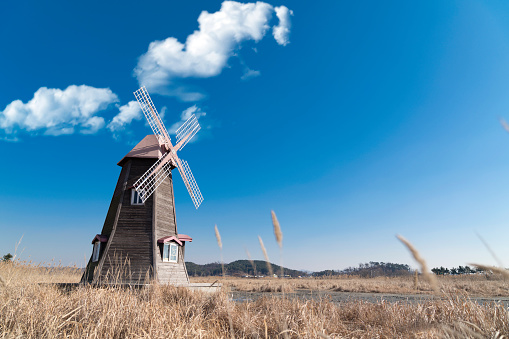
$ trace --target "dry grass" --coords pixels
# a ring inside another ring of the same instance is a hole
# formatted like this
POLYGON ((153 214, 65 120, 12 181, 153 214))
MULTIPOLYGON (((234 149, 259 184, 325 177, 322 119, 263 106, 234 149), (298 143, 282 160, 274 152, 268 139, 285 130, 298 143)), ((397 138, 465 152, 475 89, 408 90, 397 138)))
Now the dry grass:
MULTIPOLYGON (((329 291, 370 293, 403 294, 432 294, 433 290, 428 282, 419 279, 416 288, 413 275, 390 278, 386 277, 366 278, 346 275, 328 278, 277 279, 252 279, 229 277, 221 281, 224 285, 238 291, 255 292, 270 292, 283 291, 290 292, 298 290, 329 291)), ((498 297, 509 297, 509 279, 504 279, 501 275, 487 274, 483 275, 441 276, 436 277, 439 290, 444 294, 457 293, 469 296, 498 297)), ((191 277, 192 282, 212 282, 218 279, 217 277, 191 277)))
MULTIPOLYGON (((51 271, 25 264, 10 264, 0 263, 0 272, 7 286, 0 287, 0 338, 196 338, 252 337, 256 338, 295 337, 314 338, 322 335, 335 338, 411 337, 416 338, 456 337, 487 337, 498 338, 509 335, 509 316, 503 306, 496 304, 482 305, 457 297, 418 304, 350 302, 339 305, 325 298, 305 301, 297 299, 277 298, 268 295, 253 302, 236 303, 228 299, 226 291, 213 295, 194 293, 182 288, 155 285, 145 289, 99 288, 83 286, 69 292, 63 291, 52 285, 42 285, 35 282, 66 282, 79 280, 79 271, 69 272, 57 269, 51 271)), ((374 283, 380 286, 388 286, 396 282, 403 283, 404 279, 345 279, 316 279, 275 281, 261 280, 261 284, 280 284, 289 286, 313 288, 331 288, 346 283, 374 283)), ((413 286, 412 277, 408 277, 408 285, 413 286)), ((484 279, 483 284, 493 282, 484 279)))
POLYGON ((34 283, 74 283, 79 281, 83 270, 75 266, 73 267, 63 267, 58 263, 53 262, 37 264, 29 261, 22 261, 16 260, 13 262, 0 262, 0 279, 5 283, 1 287, 34 283))

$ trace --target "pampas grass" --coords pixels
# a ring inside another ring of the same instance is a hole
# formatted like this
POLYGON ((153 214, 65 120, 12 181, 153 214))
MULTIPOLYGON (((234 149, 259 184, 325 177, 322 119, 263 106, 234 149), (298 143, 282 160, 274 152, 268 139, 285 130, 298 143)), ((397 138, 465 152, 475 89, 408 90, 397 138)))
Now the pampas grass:
POLYGON ((282 246, 283 234, 280 227, 279 223, 276 216, 275 212, 272 209, 271 214, 275 237, 280 249, 282 249, 282 246))
POLYGON ((485 271, 490 271, 496 274, 500 274, 505 278, 509 278, 509 271, 503 268, 492 266, 488 266, 480 264, 471 263, 470 265, 481 269, 485 271))
POLYGON ((283 243, 282 245, 283 235, 279 222, 274 211, 272 209, 271 214, 271 216, 274 232, 275 237, 277 242, 280 249, 280 262, 279 262, 281 269, 281 277, 284 277, 283 258, 282 253, 283 243))
MULTIPOLYGON (((18 278, 7 289, 0 290, 0 338, 224 338, 234 336, 240 338, 282 338, 286 334, 293 338, 329 337, 334 338, 457 338, 461 337, 506 338, 509 334, 509 317, 504 305, 495 303, 478 304, 467 299, 453 296, 444 300, 437 299, 419 303, 350 301, 338 304, 324 298, 309 300, 283 298, 268 296, 255 301, 233 302, 225 291, 212 295, 207 295, 172 286, 153 285, 145 289, 129 289, 117 287, 94 288, 90 286, 82 286, 70 291, 63 291, 51 285, 40 285, 34 282, 41 278, 39 271, 25 265, 15 263, 18 278), (285 321, 288 327, 284 330, 281 321, 285 321)), ((78 282, 80 275, 76 272, 73 278, 78 282)), ((0 262, 0 272, 5 268, 0 262)))
MULTIPOLYGON (((223 261, 222 244, 221 237, 218 229, 217 224, 214 226, 215 232, 215 234, 218 246, 220 249, 221 262, 223 279, 225 278, 224 259, 223 261)), ((228 319, 230 330, 230 338, 234 339, 234 334, 232 318, 230 309, 230 305, 228 302, 226 305, 226 312, 228 319)))
POLYGON ((225 275, 224 262, 223 258, 222 247, 222 243, 221 238, 217 225, 214 226, 215 232, 215 234, 218 246, 220 249, 221 264, 222 268, 222 272, 223 278, 225 275))
POLYGON ((218 246, 222 251, 222 243, 220 234, 218 230, 217 225, 215 225, 215 234, 218 246))
POLYGON ((272 266, 269 259, 267 252, 262 239, 259 235, 258 237, 260 245, 261 248, 267 265, 267 269, 268 269, 271 276, 273 276, 273 271, 272 266))
POLYGON ((411 253, 413 257, 419 264, 421 268, 421 272, 423 276, 428 282, 431 286, 435 293, 439 292, 437 281, 435 276, 429 270, 427 266, 426 261, 422 258, 417 250, 408 240, 398 234, 397 237, 408 249, 411 253))
MULTIPOLYGON (((182 288, 154 283, 148 288, 136 289, 107 286, 96 288, 90 286, 79 286, 72 290, 63 291, 50 284, 39 284, 39 282, 79 282, 82 270, 75 268, 49 268, 17 261, 10 263, 0 263, 0 272, 11 282, 0 287, 0 338, 234 338, 279 338, 283 337, 304 338, 455 338, 463 337, 500 339, 509 337, 509 314, 502 303, 477 303, 453 289, 468 285, 468 293, 485 292, 498 283, 507 294, 506 282, 480 275, 440 277, 441 287, 447 294, 441 298, 416 303, 379 301, 373 302, 351 300, 338 304, 319 294, 312 300, 269 295, 252 301, 233 302, 225 288, 238 282, 237 289, 242 290, 241 284, 259 284, 261 290, 285 292, 289 289, 306 289, 390 293, 412 293, 412 275, 394 278, 364 278, 343 276, 318 279, 231 279, 223 276, 223 290, 211 296, 182 288)), ((421 267, 422 273, 427 272, 426 262, 404 237, 397 237, 405 244, 421 267)), ((473 265, 503 275, 505 270, 482 265, 473 265)), ((215 232, 222 259, 222 244, 220 234, 216 224, 215 232)), ((260 236, 260 245, 267 263, 271 264, 260 236)))
MULTIPOLYGON (((427 295, 432 294, 433 290, 427 281, 419 281, 418 289, 415 288, 414 274, 409 274, 404 276, 394 277, 385 277, 381 276, 373 278, 344 275, 318 278, 314 277, 301 279, 295 278, 280 279, 258 278, 246 278, 226 277, 223 281, 223 286, 237 291, 254 292, 292 291, 311 292, 319 292, 326 296, 328 292, 372 293, 381 294, 398 294, 402 295, 411 294, 427 295), (273 285, 270 290, 266 288, 269 283, 273 285)), ((457 294, 470 297, 502 297, 509 298, 509 283, 499 274, 490 275, 480 274, 456 275, 437 276, 438 287, 446 295, 453 295, 457 294)), ((192 282, 211 283, 216 281, 218 277, 191 277, 192 282)))
POLYGON ((509 125, 503 118, 499 118, 500 123, 504 129, 508 132, 509 132, 509 125))

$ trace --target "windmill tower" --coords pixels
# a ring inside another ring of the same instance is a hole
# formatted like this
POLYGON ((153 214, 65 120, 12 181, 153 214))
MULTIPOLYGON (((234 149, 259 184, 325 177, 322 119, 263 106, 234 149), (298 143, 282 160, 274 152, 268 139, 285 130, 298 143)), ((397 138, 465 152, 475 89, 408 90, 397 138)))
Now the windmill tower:
POLYGON ((173 187, 172 169, 177 168, 196 208, 201 204, 203 198, 187 162, 176 155, 201 128, 194 113, 176 132, 176 146, 172 145, 170 137, 145 88, 143 87, 134 93, 149 124, 155 135, 148 135, 133 148, 118 164, 122 168, 101 233, 96 235, 92 240, 93 252, 81 280, 82 283, 111 283, 136 284, 155 279, 164 284, 187 285, 189 281, 184 259, 185 243, 193 241, 191 237, 177 232, 173 187))

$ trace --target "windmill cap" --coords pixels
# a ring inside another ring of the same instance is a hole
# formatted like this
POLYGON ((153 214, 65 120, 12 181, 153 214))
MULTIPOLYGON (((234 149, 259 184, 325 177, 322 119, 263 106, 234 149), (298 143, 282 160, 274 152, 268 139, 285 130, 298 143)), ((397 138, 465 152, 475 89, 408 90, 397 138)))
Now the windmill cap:
POLYGON ((161 147, 156 136, 154 135, 147 135, 127 154, 117 163, 119 166, 123 166, 128 159, 129 158, 152 158, 156 159, 160 158, 163 154, 161 147))

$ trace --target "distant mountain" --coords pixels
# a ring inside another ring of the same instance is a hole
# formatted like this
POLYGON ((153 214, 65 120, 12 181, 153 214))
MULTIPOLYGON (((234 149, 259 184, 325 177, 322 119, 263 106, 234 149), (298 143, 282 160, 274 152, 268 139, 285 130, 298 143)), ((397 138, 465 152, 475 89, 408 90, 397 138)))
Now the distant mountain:
MULTIPOLYGON (((226 275, 233 276, 244 276, 248 275, 253 276, 257 275, 260 276, 269 276, 269 271, 265 261, 257 260, 253 260, 254 267, 249 260, 238 260, 224 265, 226 275)), ((189 276, 219 276, 223 275, 221 263, 216 262, 203 265, 196 264, 192 262, 186 262, 186 265, 189 276)), ((284 268, 282 269, 285 276, 287 275, 292 277, 305 276, 309 276, 306 272, 284 268)), ((272 269, 274 274, 281 275, 281 266, 272 263, 272 269)))

